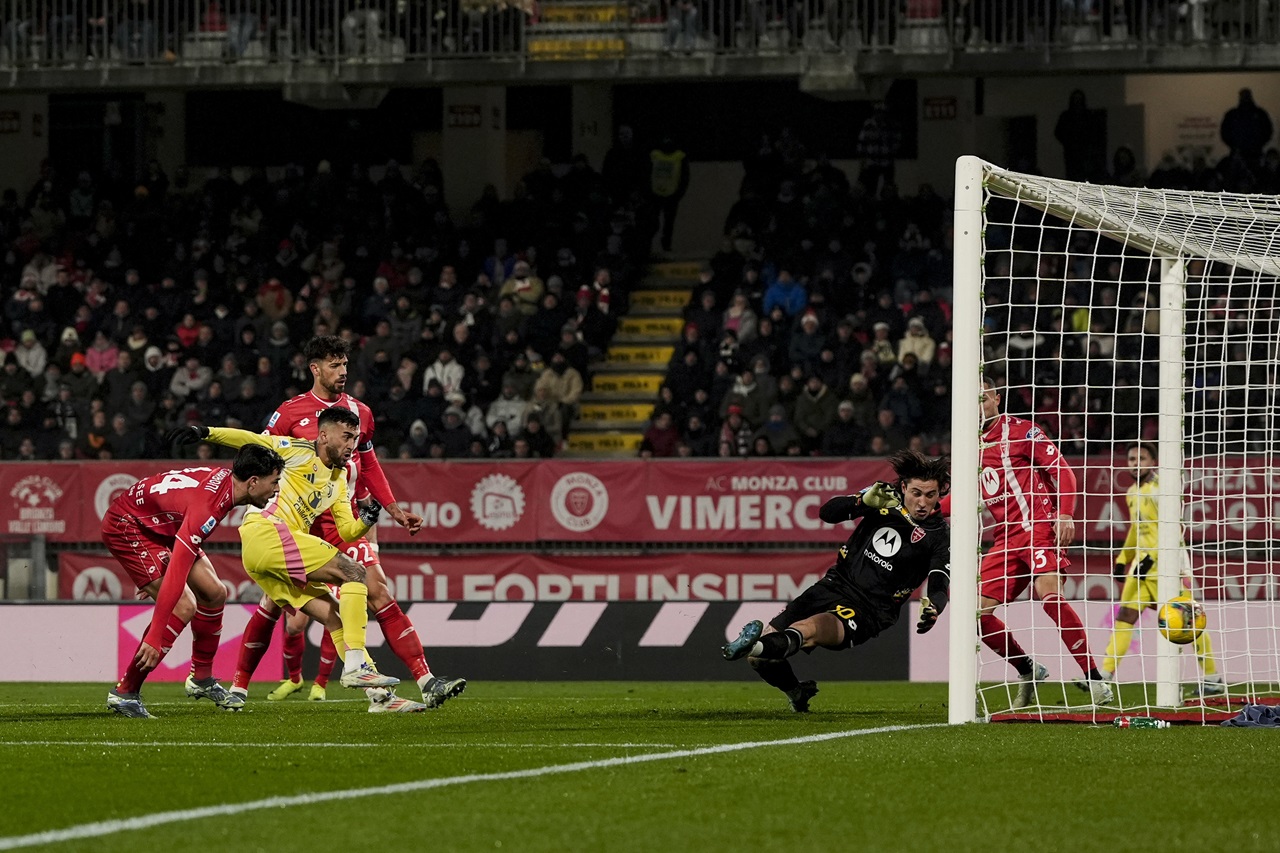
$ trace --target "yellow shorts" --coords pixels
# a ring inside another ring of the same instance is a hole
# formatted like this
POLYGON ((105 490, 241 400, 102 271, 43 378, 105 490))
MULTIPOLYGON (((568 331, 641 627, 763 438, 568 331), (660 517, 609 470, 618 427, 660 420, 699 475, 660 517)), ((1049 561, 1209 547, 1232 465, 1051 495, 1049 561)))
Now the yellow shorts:
POLYGON ((329 587, 322 582, 310 580, 308 576, 329 563, 339 550, 319 537, 290 530, 286 525, 274 522, 258 514, 248 514, 239 529, 242 546, 242 559, 246 572, 274 602, 284 607, 299 609, 309 601, 331 594, 329 587))
MULTIPOLYGON (((1137 571, 1139 561, 1135 560, 1126 574, 1119 603, 1123 606, 1139 611, 1156 605, 1159 600, 1157 564, 1153 564, 1144 578, 1138 578, 1137 571)), ((1189 590, 1191 586, 1189 565, 1184 558, 1184 565, 1180 574, 1182 587, 1189 590)))

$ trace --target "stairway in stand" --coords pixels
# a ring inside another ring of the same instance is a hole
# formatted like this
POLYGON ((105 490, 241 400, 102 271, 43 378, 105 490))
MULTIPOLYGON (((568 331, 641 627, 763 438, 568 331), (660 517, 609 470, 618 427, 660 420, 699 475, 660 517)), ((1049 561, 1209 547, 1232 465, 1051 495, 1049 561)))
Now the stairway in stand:
POLYGON ((592 392, 584 394, 563 455, 588 458, 633 457, 637 455, 671 358, 680 339, 684 323, 682 310, 688 303, 701 266, 700 262, 666 262, 653 264, 648 275, 631 295, 630 312, 621 319, 604 361, 592 366, 592 392))

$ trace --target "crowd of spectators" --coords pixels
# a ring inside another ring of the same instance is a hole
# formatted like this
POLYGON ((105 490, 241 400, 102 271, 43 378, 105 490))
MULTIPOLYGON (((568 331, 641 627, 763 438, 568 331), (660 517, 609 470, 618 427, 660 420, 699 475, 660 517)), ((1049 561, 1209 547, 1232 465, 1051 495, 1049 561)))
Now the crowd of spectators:
POLYGON ((183 168, 170 179, 154 161, 138 181, 120 182, 85 172, 69 180, 49 164, 24 197, 9 189, 0 203, 0 302, 2 306, 0 396, 10 407, 0 430, 0 457, 11 459, 151 458, 168 454, 160 439, 169 428, 194 421, 259 430, 278 403, 311 387, 312 377, 299 349, 314 334, 337 334, 354 344, 347 390, 377 413, 377 442, 388 457, 551 456, 559 450, 579 396, 590 381, 588 363, 606 349, 632 284, 643 271, 654 230, 637 157, 614 157, 602 175, 580 157, 558 172, 546 160, 519 182, 508 201, 491 186, 469 211, 451 212, 443 202, 443 175, 431 159, 409 172, 393 161, 373 171, 360 164, 286 167, 275 180, 258 168, 238 180, 227 167, 198 182, 183 168))
MULTIPOLYGON (((950 203, 926 185, 905 199, 874 163, 852 178, 785 131, 765 139, 746 161, 740 198, 726 218, 724 246, 706 266, 685 315, 687 321, 640 452, 644 456, 885 455, 908 445, 932 453, 950 451, 952 234, 950 203)), ((992 197, 986 211, 983 350, 986 370, 1002 387, 1007 412, 1036 420, 1070 454, 1110 452, 1116 444, 1156 435, 1159 263, 1065 222, 1055 227, 1038 212, 992 197)), ((1274 359, 1255 320, 1251 337, 1248 310, 1277 298, 1270 285, 1231 284, 1230 275, 1210 264, 1191 262, 1188 272, 1188 364, 1197 390, 1188 397, 1189 439, 1204 451, 1227 443, 1226 434, 1245 432, 1246 412, 1266 382, 1247 363, 1274 359)), ((1142 176, 1123 154, 1114 161, 1122 172, 1099 177, 1103 183, 1164 188, 1260 191, 1269 186, 1280 158, 1273 148, 1255 163, 1230 154, 1214 165, 1202 156, 1164 159, 1150 176, 1142 176)))

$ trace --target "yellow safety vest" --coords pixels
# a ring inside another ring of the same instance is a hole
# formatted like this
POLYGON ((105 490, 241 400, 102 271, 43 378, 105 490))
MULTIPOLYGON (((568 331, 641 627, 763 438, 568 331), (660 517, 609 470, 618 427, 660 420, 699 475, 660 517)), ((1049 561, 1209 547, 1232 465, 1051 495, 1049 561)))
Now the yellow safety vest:
POLYGON ((652 166, 651 173, 651 191, 655 196, 664 197, 674 196, 679 190, 683 161, 686 155, 683 151, 677 151, 669 154, 655 149, 650 154, 652 166))

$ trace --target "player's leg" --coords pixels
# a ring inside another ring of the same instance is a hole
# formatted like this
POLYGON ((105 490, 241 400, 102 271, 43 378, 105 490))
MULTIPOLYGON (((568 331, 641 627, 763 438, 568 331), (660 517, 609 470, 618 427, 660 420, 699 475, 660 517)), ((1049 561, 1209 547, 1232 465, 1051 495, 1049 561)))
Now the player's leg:
MULTIPOLYGON (((237 667, 233 680, 232 691, 246 696, 248 687, 255 671, 270 645, 272 634, 282 612, 281 608, 265 594, 244 630, 237 667)), ((241 526, 242 545, 245 541, 244 534, 245 525, 241 526)))
POLYGON ((188 579, 188 587, 195 599, 195 607, 191 625, 193 637, 192 644, 192 668, 184 687, 186 695, 194 699, 207 698, 222 710, 237 711, 244 707, 244 697, 229 692, 217 681, 212 672, 213 661, 220 642, 226 594, 226 588, 218 578, 208 558, 202 554, 194 564, 188 579))
POLYGON ((984 556, 980 568, 980 597, 979 628, 981 641, 995 653, 1004 659, 1023 677, 1033 678, 1036 666, 994 611, 1000 605, 1015 599, 1029 583, 1029 570, 1024 560, 1012 551, 995 549, 984 556))
POLYGON ((1130 648, 1141 610, 1150 605, 1154 600, 1154 594, 1150 588, 1154 585, 1154 580, 1149 581, 1138 578, 1132 565, 1126 573, 1119 604, 1113 623, 1113 627, 1099 672, 1104 679, 1113 681, 1120 661, 1130 648))
POLYGON ((425 706, 435 708, 464 691, 467 683, 464 678, 433 675, 426 661, 423 647, 416 629, 391 594, 385 574, 375 553, 366 548, 369 558, 365 563, 369 608, 373 611, 385 638, 395 654, 410 670, 422 693, 425 706))
MULTIPOLYGON (((1195 641, 1194 649, 1201 672, 1201 683, 1189 692, 1192 697, 1223 695, 1226 691, 1225 680, 1218 670, 1216 659, 1213 653, 1210 633, 1206 628, 1195 641)), ((1192 592, 1189 560, 1184 563, 1183 584, 1188 593, 1192 592)))
POLYGON ((322 540, 305 534, 293 534, 306 567, 306 576, 310 582, 339 584, 341 596, 338 602, 341 636, 334 632, 335 647, 340 649, 345 645, 343 657, 344 671, 341 681, 343 686, 359 688, 389 686, 398 683, 398 679, 380 674, 368 662, 365 645, 368 616, 367 609, 368 592, 364 567, 322 540), (324 558, 323 563, 314 568, 316 554, 324 558))
POLYGON ((338 658, 331 634, 327 631, 322 632, 319 656, 319 667, 308 697, 312 701, 324 701, 327 697, 326 688, 338 658))
MULTIPOLYGON (((1043 608, 1058 627, 1063 643, 1086 675, 1094 704, 1110 704, 1114 698, 1112 690, 1096 667, 1088 646, 1087 636, 1083 624, 1075 610, 1061 595, 1061 578, 1055 562, 1051 570, 1037 574, 1034 583, 1035 596, 1040 599, 1043 608)), ((1055 558, 1046 557, 1051 561, 1055 558)))
POLYGON ((302 688, 303 684, 301 673, 302 661, 305 650, 305 630, 312 620, 303 611, 296 611, 285 618, 283 638, 284 642, 283 656, 286 667, 286 679, 267 695, 267 699, 273 701, 283 700, 302 688))

